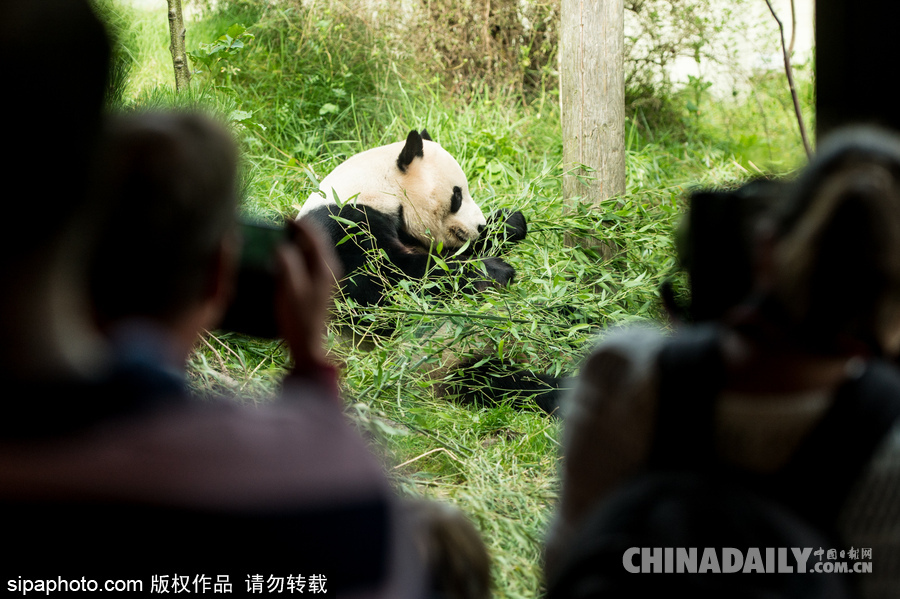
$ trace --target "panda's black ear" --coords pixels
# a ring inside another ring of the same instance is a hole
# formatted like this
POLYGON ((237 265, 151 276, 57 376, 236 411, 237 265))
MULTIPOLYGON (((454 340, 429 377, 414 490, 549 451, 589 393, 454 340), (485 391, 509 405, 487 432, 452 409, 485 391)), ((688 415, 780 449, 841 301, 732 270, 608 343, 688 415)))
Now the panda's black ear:
POLYGON ((427 129, 423 128, 421 132, 421 136, 423 140, 432 141, 432 139, 427 131, 427 129))
POLYGON ((405 173, 407 168, 416 157, 423 157, 423 138, 416 130, 411 130, 408 135, 404 146, 397 160, 397 165, 400 171, 405 173))

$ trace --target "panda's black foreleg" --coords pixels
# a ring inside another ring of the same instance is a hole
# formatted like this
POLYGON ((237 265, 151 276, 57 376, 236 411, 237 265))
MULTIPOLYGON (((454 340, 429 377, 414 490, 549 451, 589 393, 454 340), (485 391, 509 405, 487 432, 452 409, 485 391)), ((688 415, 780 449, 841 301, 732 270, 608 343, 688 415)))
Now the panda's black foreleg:
POLYGON ((465 281, 464 289, 474 291, 483 291, 489 287, 494 285, 502 287, 508 286, 513 280, 515 276, 515 269, 500 258, 493 257, 483 258, 479 261, 484 270, 482 270, 475 264, 469 264, 462 274, 465 281))
POLYGON ((384 224, 378 221, 378 213, 371 215, 363 209, 348 204, 341 207, 334 205, 324 206, 313 210, 303 217, 304 221, 317 228, 324 237, 329 240, 334 249, 343 271, 343 277, 339 293, 360 305, 365 306, 378 305, 383 298, 385 291, 384 284, 380 277, 366 268, 370 255, 375 250, 377 241, 369 231, 369 220, 375 220, 375 225, 384 228, 384 224))
POLYGON ((500 209, 488 218, 486 227, 471 246, 471 254, 477 256, 496 256, 510 245, 524 240, 527 235, 527 222, 521 211, 515 211, 507 209, 500 209))
POLYGON ((389 261, 394 270, 391 276, 396 280, 402 278, 418 280, 427 279, 441 282, 444 291, 450 291, 454 281, 460 290, 478 292, 493 286, 505 286, 511 283, 515 275, 515 269, 500 258, 491 257, 477 260, 464 256, 443 258, 444 263, 448 268, 446 270, 438 266, 434 256, 426 254, 407 254, 399 252, 387 252, 389 261))

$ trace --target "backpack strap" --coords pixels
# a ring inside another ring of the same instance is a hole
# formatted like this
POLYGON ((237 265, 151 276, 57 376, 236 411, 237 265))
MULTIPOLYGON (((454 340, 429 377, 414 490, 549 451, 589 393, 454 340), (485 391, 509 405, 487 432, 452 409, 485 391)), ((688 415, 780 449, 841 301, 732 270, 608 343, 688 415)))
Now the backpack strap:
POLYGON ((712 325, 696 325, 683 330, 664 345, 658 357, 658 397, 654 436, 649 463, 650 470, 704 470, 716 462, 714 438, 714 403, 724 383, 724 362, 718 329, 712 325))
POLYGON ((820 422, 800 445, 787 465, 772 478, 772 487, 784 502, 805 514, 812 523, 828 528, 832 527, 855 484, 866 471, 869 462, 896 420, 900 417, 900 374, 893 366, 878 360, 872 360, 860 375, 850 379, 838 388, 832 405, 820 422))

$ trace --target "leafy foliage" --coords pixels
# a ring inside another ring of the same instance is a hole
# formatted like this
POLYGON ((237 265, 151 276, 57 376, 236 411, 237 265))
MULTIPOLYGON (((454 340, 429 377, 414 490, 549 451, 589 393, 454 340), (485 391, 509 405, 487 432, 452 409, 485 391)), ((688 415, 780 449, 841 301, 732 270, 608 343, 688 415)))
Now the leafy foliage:
POLYGON ((559 0, 520 2, 513 0, 421 0, 416 5, 411 28, 422 33, 415 39, 415 55, 449 87, 464 93, 472 89, 472 82, 491 81, 495 89, 508 88, 529 98, 540 92, 548 79, 554 86, 556 53, 558 38, 559 0))
POLYGON ((625 72, 626 110, 648 129, 672 129, 685 124, 684 119, 698 113, 702 92, 709 87, 709 82, 689 76, 687 85, 682 87, 673 80, 672 73, 679 61, 689 60, 697 64, 710 64, 723 66, 737 72, 738 41, 759 35, 756 31, 757 25, 748 23, 742 16, 746 14, 750 2, 746 0, 630 0, 625 2, 626 65, 625 72))
POLYGON ((231 78, 238 73, 239 69, 232 65, 232 60, 255 36, 247 31, 243 25, 233 24, 226 32, 211 43, 199 43, 196 51, 187 54, 196 67, 200 68, 194 74, 201 73, 200 69, 204 69, 214 81, 220 80, 222 74, 226 75, 224 85, 230 85, 231 78))

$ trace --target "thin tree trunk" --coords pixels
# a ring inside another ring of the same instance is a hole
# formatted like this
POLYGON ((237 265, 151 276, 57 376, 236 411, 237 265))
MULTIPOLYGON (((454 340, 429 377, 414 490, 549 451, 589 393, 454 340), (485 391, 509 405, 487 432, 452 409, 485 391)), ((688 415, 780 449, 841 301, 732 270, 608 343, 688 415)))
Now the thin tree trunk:
POLYGON ((792 25, 790 43, 788 49, 788 53, 792 56, 794 51, 796 35, 797 26, 796 13, 795 0, 790 0, 791 13, 792 21, 792 25))
POLYGON ((812 155, 811 147, 808 138, 795 85, 789 51, 785 43, 784 28, 782 23, 775 12, 770 0, 765 0, 768 7, 779 28, 783 53, 785 69, 793 102, 803 144, 808 158, 812 155))
POLYGON ((190 80, 190 74, 187 60, 185 39, 186 31, 184 24, 181 0, 168 0, 168 15, 170 35, 170 51, 172 55, 175 77, 176 91, 180 92, 188 88, 190 80))

